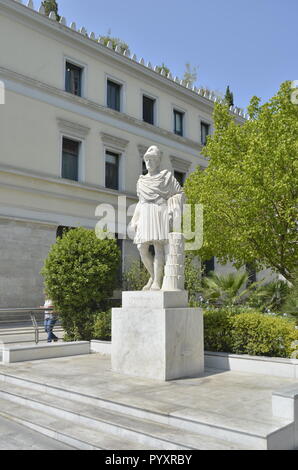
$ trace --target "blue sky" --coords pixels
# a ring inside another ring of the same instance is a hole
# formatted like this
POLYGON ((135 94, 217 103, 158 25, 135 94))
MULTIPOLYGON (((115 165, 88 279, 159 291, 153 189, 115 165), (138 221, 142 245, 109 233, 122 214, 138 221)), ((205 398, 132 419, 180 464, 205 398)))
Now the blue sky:
POLYGON ((152 0, 148 1, 138 0, 58 0, 59 14, 66 17, 68 25, 72 21, 76 22, 78 27, 85 26, 89 32, 93 31, 98 35, 104 35, 111 29, 111 35, 121 38, 129 44, 131 52, 155 65, 165 63, 175 76, 183 77, 186 62, 199 67, 197 85, 205 86, 224 93, 228 83, 233 92, 235 105, 245 108, 254 94, 266 101, 277 92, 281 81, 298 79, 297 61, 298 27, 298 0, 152 0))

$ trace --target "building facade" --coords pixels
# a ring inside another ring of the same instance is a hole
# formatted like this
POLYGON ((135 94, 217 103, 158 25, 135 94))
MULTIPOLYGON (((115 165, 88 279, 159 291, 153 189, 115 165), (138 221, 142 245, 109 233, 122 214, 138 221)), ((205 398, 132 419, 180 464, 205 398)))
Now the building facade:
MULTIPOLYGON (((136 202, 136 182, 143 169, 143 154, 152 143, 158 145, 163 153, 162 166, 173 171, 181 183, 198 165, 206 169, 207 162, 201 153, 206 137, 213 129, 212 116, 215 94, 187 87, 176 78, 158 72, 152 66, 118 47, 114 51, 110 42, 106 47, 101 39, 72 23, 69 27, 63 17, 58 24, 53 13, 47 18, 42 7, 37 12, 31 0, 27 6, 15 0, 0 0, 0 78, 4 99, 0 109, 0 307, 35 306, 43 300, 42 279, 39 273, 45 258, 61 227, 86 227, 94 230, 97 220, 95 213, 97 205, 107 203, 117 208, 119 196, 126 196, 128 205, 136 202)), ((136 256, 136 250, 130 240, 122 240, 123 266, 136 256)), ((240 124, 245 118, 238 109, 231 109, 240 124)), ((126 226, 119 224, 118 233, 125 232, 126 226)))

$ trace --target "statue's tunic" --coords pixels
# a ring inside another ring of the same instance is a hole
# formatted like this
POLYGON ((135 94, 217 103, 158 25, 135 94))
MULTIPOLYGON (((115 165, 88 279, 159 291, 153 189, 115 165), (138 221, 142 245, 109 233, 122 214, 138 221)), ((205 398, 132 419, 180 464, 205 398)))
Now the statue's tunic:
POLYGON ((137 184, 137 193, 139 200, 133 219, 137 226, 136 234, 134 240, 134 244, 139 244, 157 241, 164 242, 168 242, 169 228, 169 212, 175 216, 175 212, 180 210, 182 205, 184 192, 181 187, 170 171, 163 170, 155 176, 145 175, 141 175, 137 184))

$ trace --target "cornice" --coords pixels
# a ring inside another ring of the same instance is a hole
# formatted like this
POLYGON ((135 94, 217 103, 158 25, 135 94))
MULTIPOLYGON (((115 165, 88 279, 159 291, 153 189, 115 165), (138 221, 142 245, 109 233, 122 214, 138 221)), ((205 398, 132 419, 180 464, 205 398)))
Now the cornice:
MULTIPOLYGON (((68 180, 43 173, 31 171, 25 169, 1 164, 0 167, 0 173, 6 173, 15 176, 19 176, 48 183, 57 184, 75 190, 83 190, 92 192, 98 195, 101 193, 117 197, 120 196, 125 196, 136 201, 137 198, 135 194, 123 191, 118 191, 107 188, 103 186, 68 180)), ((64 199, 76 199, 81 202, 92 203, 99 203, 99 200, 92 200, 88 198, 83 199, 79 196, 70 195, 49 191, 36 189, 15 184, 5 184, 1 183, 1 186, 11 187, 11 189, 22 190, 41 193, 47 196, 54 197, 60 197, 64 199)))
POLYGON ((172 132, 166 130, 147 123, 131 116, 111 109, 87 99, 82 97, 77 96, 45 83, 10 70, 0 66, 0 77, 15 81, 31 88, 36 89, 53 96, 58 97, 67 101, 75 104, 114 118, 118 120, 142 129, 145 129, 153 133, 164 137, 180 144, 187 146, 200 152, 202 148, 202 145, 190 139, 176 135, 172 132))
MULTIPOLYGON (((196 104, 205 109, 211 114, 214 106, 215 96, 213 92, 207 93, 200 90, 190 88, 182 84, 171 76, 168 77, 155 71, 150 63, 146 66, 143 58, 137 63, 135 56, 131 56, 129 50, 122 54, 118 50, 114 51, 112 47, 105 46, 96 39, 94 33, 91 33, 89 38, 87 31, 83 27, 78 32, 74 22, 69 28, 66 24, 65 18, 59 23, 54 19, 34 10, 33 5, 29 6, 25 6, 19 0, 0 0, 0 7, 15 20, 17 19, 26 24, 30 23, 30 27, 35 29, 44 34, 50 35, 56 40, 58 38, 73 47, 80 47, 90 54, 102 59, 104 58, 111 61, 117 66, 134 76, 138 74, 143 78, 154 82, 154 86, 165 88, 171 93, 187 101, 192 105, 196 104)), ((230 110, 241 123, 245 121, 244 115, 239 114, 239 108, 234 108, 230 110)))
POLYGON ((13 216, 0 213, 0 219, 2 220, 6 220, 14 222, 16 221, 21 223, 33 223, 37 225, 39 225, 53 227, 57 228, 57 223, 53 220, 54 221, 46 220, 44 221, 37 218, 38 219, 23 217, 13 216))

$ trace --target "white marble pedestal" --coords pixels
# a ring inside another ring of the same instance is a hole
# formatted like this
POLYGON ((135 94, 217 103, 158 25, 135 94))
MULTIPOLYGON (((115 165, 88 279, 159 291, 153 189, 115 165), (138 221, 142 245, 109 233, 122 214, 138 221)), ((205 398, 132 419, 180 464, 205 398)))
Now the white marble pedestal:
POLYGON ((161 380, 169 380, 197 376, 203 373, 204 366, 203 318, 201 309, 187 307, 187 291, 135 291, 122 293, 122 308, 113 308, 112 313, 112 370, 124 374, 161 380))

